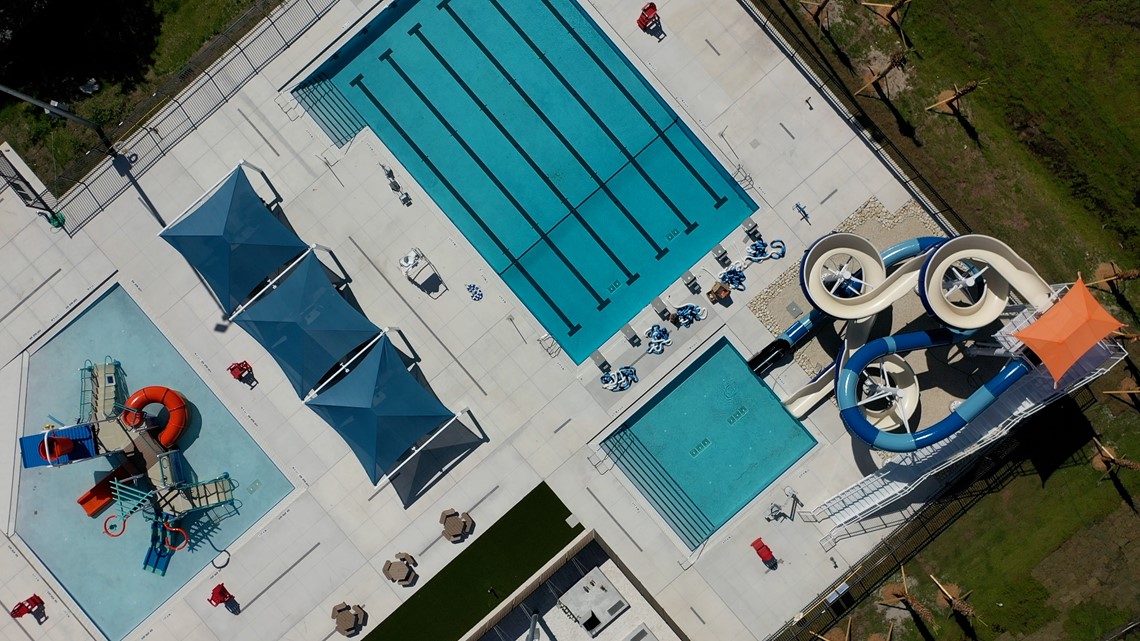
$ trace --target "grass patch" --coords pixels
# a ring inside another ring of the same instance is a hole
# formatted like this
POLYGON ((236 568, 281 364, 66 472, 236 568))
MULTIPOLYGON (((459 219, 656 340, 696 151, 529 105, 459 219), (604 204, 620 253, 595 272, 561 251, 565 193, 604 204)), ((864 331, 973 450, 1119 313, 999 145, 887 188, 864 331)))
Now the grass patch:
MULTIPOLYGON (((1025 0, 996 3, 985 0, 957 0, 953 2, 911 2, 901 23, 913 46, 904 72, 888 78, 886 98, 858 97, 856 101, 974 229, 1006 240, 1049 280, 1065 281, 1107 259, 1130 265, 1140 262, 1140 120, 1133 116, 1140 97, 1140 38, 1136 37, 1140 5, 1133 0, 1093 0, 1071 3, 1025 0), (940 92, 975 79, 987 82, 964 100, 962 119, 925 111, 940 92)), ((863 84, 867 67, 880 68, 884 57, 901 48, 897 33, 869 10, 852 3, 832 2, 821 31, 792 0, 753 0, 781 18, 800 20, 796 34, 851 92, 863 84)))
MULTIPOLYGON (((153 0, 152 6, 159 28, 153 51, 149 56, 151 63, 137 82, 110 82, 100 77, 102 89, 93 96, 87 96, 70 87, 71 94, 34 96, 44 100, 57 99, 69 104, 74 112, 103 126, 108 133, 138 105, 184 67, 202 47, 258 2, 254 0, 153 0)), ((52 184, 61 171, 97 144, 99 139, 89 129, 43 113, 42 109, 5 97, 0 99, 0 140, 6 140, 45 183, 52 184)), ((88 42, 88 46, 99 47, 99 42, 88 42)))
POLYGON ((382 639, 400 639, 404 641, 437 641, 459 638, 583 531, 582 525, 569 528, 565 522, 571 513, 546 484, 541 483, 457 557, 365 637, 366 641, 378 641, 382 639), (499 597, 489 594, 489 588, 493 588, 499 597))

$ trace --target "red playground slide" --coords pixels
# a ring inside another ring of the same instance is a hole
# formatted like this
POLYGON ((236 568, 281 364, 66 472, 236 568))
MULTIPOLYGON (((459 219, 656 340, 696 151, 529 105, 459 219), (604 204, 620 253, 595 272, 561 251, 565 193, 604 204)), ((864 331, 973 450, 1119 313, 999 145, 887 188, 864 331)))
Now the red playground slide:
POLYGON ((93 487, 77 499, 77 503, 83 507, 89 517, 93 517, 113 501, 111 486, 111 480, 122 481, 131 476, 130 472, 126 469, 126 464, 122 464, 101 480, 93 487))

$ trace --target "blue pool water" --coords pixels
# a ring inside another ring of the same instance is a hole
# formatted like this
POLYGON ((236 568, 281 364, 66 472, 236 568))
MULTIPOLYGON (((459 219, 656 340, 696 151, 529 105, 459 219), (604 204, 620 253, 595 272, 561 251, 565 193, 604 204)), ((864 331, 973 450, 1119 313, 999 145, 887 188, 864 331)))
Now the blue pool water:
POLYGON ((727 340, 721 338, 602 443, 603 448, 692 550, 693 550, 817 444, 809 432, 789 414, 769 387, 749 370, 745 360, 727 340))
POLYGON ((579 363, 758 207, 573 0, 406 0, 387 8, 294 92, 326 130, 370 126, 569 355, 579 363))
POLYGON ((91 519, 75 501, 114 466, 103 458, 58 467, 21 470, 15 530, 109 639, 121 639, 213 559, 260 518, 293 489, 291 484, 123 289, 115 288, 104 296, 30 357, 24 434, 37 434, 45 423, 71 424, 79 413, 80 369, 86 359, 100 362, 108 354, 122 362, 128 389, 133 391, 148 385, 163 385, 182 392, 191 406, 191 422, 178 443, 193 474, 202 481, 228 473, 239 483, 235 494, 241 504, 236 511, 218 511, 212 516, 226 518, 214 523, 206 512, 181 522, 193 538, 203 539, 174 554, 164 578, 141 569, 150 540, 150 528, 140 514, 129 518, 125 532, 116 539, 103 534, 103 519, 118 510, 114 504, 91 519))

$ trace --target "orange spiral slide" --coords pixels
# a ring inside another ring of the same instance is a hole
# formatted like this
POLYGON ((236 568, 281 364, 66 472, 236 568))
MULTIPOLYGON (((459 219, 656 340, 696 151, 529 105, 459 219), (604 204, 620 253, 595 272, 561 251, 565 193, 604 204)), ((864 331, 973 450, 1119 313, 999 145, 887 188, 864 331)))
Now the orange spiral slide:
POLYGON ((132 394, 125 403, 125 409, 120 417, 125 425, 129 427, 138 427, 142 425, 143 419, 142 409, 149 404, 156 403, 162 404, 168 412, 168 419, 165 426, 158 436, 159 443, 166 448, 170 448, 181 435, 189 421, 189 408, 184 397, 176 391, 162 386, 148 386, 132 394))

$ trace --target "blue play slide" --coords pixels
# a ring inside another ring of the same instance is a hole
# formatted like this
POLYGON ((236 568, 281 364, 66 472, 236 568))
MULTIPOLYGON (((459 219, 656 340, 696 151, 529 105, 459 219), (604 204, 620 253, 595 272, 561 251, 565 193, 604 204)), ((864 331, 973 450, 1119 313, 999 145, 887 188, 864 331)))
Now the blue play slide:
POLYGON ((992 404, 1005 391, 1031 370, 1022 360, 1011 361, 996 375, 970 396, 951 414, 929 427, 914 433, 894 433, 881 431, 869 422, 857 405, 860 372, 872 362, 886 355, 953 344, 968 338, 971 334, 940 328, 930 330, 885 337, 873 340, 854 353, 837 375, 836 396, 842 420, 853 434, 875 448, 893 452, 907 452, 931 445, 946 438, 966 425, 992 404))

